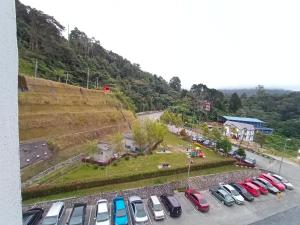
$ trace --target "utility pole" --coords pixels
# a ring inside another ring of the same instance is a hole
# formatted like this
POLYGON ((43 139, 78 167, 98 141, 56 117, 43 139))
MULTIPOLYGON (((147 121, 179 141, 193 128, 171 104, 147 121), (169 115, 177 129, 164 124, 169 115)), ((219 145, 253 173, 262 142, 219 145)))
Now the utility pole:
POLYGON ((193 159, 189 159, 188 173, 187 182, 189 188, 189 180, 190 174, 191 160, 193 159))
POLYGON ((87 78, 87 90, 89 87, 89 69, 88 67, 87 78))
MULTIPOLYGON (((283 161, 283 156, 282 154, 280 165, 278 174, 280 175, 283 161)), ((286 139, 284 147, 284 151, 285 153, 287 142, 288 141, 292 140, 290 139, 286 139)))
POLYGON ((97 77, 96 80, 96 89, 98 89, 98 81, 99 77, 97 77))
POLYGON ((35 65, 35 79, 37 76, 38 64, 38 60, 36 58, 35 65))
POLYGON ((68 82, 68 73, 67 71, 66 80, 66 85, 68 82))
POLYGON ((68 47, 69 45, 70 38, 69 27, 69 23, 68 25, 68 47))

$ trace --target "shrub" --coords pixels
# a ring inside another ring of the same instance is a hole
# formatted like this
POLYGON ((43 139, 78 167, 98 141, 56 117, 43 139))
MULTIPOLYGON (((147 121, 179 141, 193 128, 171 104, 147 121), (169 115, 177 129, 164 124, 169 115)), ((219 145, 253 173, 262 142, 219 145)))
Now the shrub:
POLYGON ((117 162, 115 162, 111 165, 116 166, 118 165, 117 162))
POLYGON ((125 159, 126 160, 128 161, 130 158, 129 156, 126 156, 125 159))

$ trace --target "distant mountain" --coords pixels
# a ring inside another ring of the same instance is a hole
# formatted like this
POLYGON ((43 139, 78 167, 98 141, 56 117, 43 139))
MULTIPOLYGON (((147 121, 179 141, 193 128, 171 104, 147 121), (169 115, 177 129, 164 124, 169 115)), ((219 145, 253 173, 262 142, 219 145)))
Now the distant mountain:
MULTIPOLYGON (((232 95, 230 94, 236 93, 240 96, 244 93, 249 97, 255 95, 257 93, 257 89, 255 88, 242 88, 240 89, 220 89, 218 90, 222 92, 226 95, 232 95)), ((264 89, 267 94, 274 95, 281 95, 286 94, 291 92, 293 91, 281 89, 264 89)))

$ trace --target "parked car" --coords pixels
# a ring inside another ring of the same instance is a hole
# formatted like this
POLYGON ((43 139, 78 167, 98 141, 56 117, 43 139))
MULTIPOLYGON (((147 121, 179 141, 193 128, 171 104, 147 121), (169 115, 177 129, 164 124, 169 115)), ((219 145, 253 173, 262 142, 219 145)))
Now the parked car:
POLYGON ((269 192, 273 194, 276 194, 280 192, 280 191, 269 182, 265 179, 260 177, 256 178, 256 180, 257 180, 264 184, 269 192))
POLYGON ((254 198, 244 187, 237 183, 230 183, 231 186, 237 190, 239 194, 243 196, 245 200, 249 201, 253 201, 254 199, 254 198))
POLYGON ((230 206, 232 206, 234 204, 235 200, 223 189, 217 186, 218 187, 213 187, 209 189, 210 193, 214 196, 225 205, 230 206))
POLYGON ((225 184, 221 183, 218 185, 233 198, 236 204, 244 204, 244 199, 233 187, 228 184, 225 184))
POLYGON ((148 224, 149 220, 144 204, 142 200, 139 196, 130 196, 128 200, 129 209, 131 216, 133 224, 144 225, 148 224))
POLYGON ((155 220, 163 220, 165 218, 165 214, 161 204, 157 196, 153 195, 155 196, 150 196, 150 198, 148 200, 148 206, 155 220))
POLYGON ((108 201, 105 199, 101 199, 97 201, 96 208, 96 214, 94 220, 95 218, 95 225, 110 225, 110 217, 108 205, 108 201))
POLYGON ((229 151, 228 154, 229 156, 233 157, 237 154, 237 150, 235 149, 233 149, 229 151))
POLYGON ((284 191, 285 189, 285 188, 284 184, 283 184, 278 181, 272 176, 271 175, 266 173, 264 173, 260 174, 260 177, 263 178, 268 181, 275 187, 280 191, 284 191))
POLYGON ((295 189, 294 188, 294 186, 286 179, 279 175, 275 174, 271 174, 271 176, 272 176, 278 181, 285 185, 286 189, 291 190, 295 189))
POLYGON ((259 197, 261 193, 260 192, 259 188, 250 182, 239 182, 241 183, 237 183, 239 184, 247 190, 251 195, 255 197, 259 197))
POLYGON ((123 197, 119 196, 118 196, 113 199, 113 219, 114 225, 128 225, 128 216, 125 201, 123 197))
POLYGON ((84 225, 85 220, 86 208, 87 204, 85 203, 75 203, 72 209, 69 219, 67 223, 69 225, 84 225))
POLYGON ((29 210, 27 210, 27 211, 23 213, 23 223, 21 224, 26 225, 36 225, 41 219, 44 212, 45 211, 41 208, 33 208, 29 210))
POLYGON ((264 184, 257 180, 246 180, 250 182, 257 187, 258 187, 261 193, 261 194, 265 195, 269 193, 268 192, 267 188, 264 184))
POLYGON ((166 209, 171 217, 179 217, 181 215, 182 211, 181 206, 179 202, 176 198, 175 196, 171 195, 164 194, 160 196, 161 201, 164 205, 166 209))
POLYGON ((198 191, 194 189, 188 189, 185 191, 185 195, 192 203, 197 209, 198 211, 207 212, 209 209, 209 205, 207 201, 203 195, 198 191))
POLYGON ((46 215, 42 223, 42 225, 58 225, 60 222, 63 215, 65 211, 64 202, 57 202, 53 203, 46 215))

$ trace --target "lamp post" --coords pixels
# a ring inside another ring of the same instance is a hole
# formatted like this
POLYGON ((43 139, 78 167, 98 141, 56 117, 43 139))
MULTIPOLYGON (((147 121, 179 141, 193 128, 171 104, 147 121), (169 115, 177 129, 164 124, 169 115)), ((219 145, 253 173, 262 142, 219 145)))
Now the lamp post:
POLYGON ((191 161, 193 160, 189 159, 188 173, 187 182, 189 188, 189 181, 190 173, 191 161))
MULTIPOLYGON (((279 172, 278 172, 280 176, 283 160, 283 155, 282 155, 279 169, 279 172)), ((292 139, 286 139, 284 147, 284 151, 282 152, 285 152, 286 146, 287 145, 287 141, 290 141, 292 139)))

